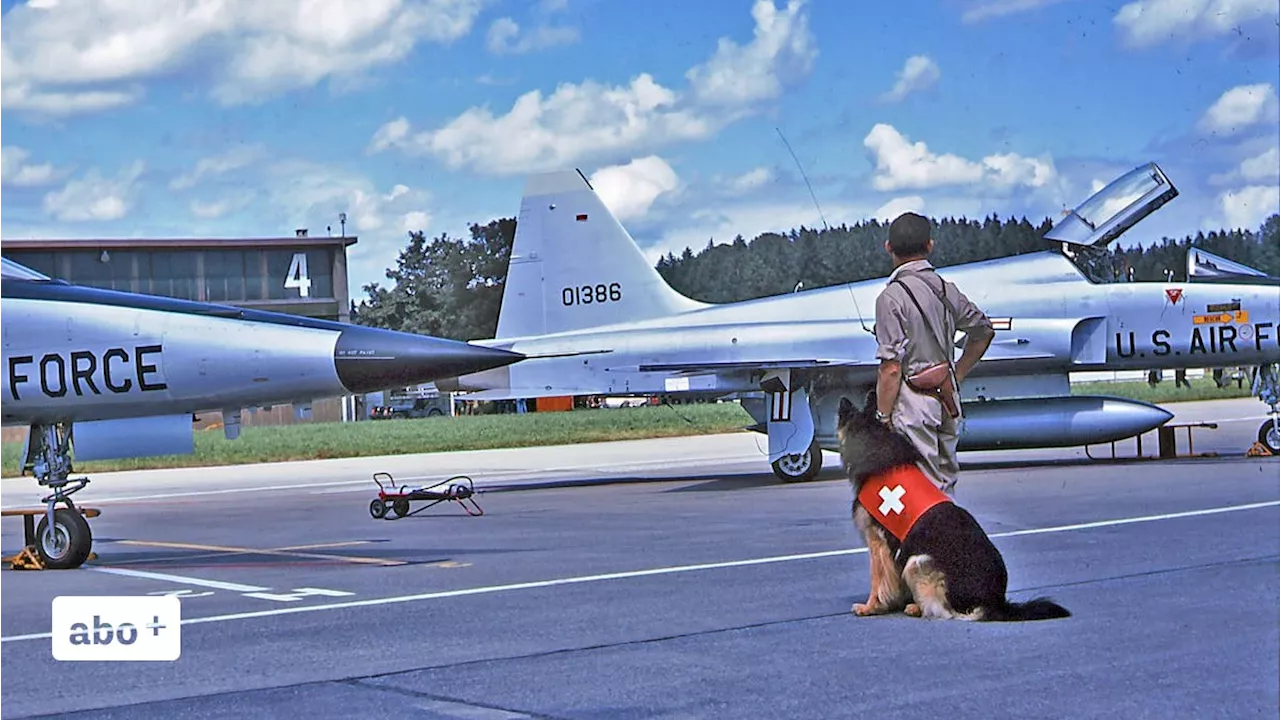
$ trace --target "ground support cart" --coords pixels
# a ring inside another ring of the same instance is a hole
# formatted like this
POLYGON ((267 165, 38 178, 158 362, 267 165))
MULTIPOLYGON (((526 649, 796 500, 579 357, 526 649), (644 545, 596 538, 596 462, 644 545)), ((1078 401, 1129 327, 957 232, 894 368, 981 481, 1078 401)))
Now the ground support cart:
POLYGON ((483 515, 483 511, 474 498, 478 494, 470 477, 461 475, 448 478, 432 485, 411 487, 406 485, 397 485, 390 473, 380 472, 374 474, 373 478, 379 489, 378 497, 370 502, 370 513, 374 519, 383 519, 390 512, 392 519, 412 516, 442 502, 456 502, 471 516, 483 515), (424 500, 428 504, 410 512, 410 503, 424 500))

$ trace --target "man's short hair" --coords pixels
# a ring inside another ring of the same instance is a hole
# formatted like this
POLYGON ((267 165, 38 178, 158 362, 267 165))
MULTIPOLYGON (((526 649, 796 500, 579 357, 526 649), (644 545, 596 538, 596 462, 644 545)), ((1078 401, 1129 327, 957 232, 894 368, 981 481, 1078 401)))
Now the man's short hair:
POLYGON ((912 212, 908 212, 901 215, 892 222, 889 229, 889 245, 892 252, 899 257, 908 257, 926 254, 928 242, 930 238, 931 226, 929 220, 923 216, 912 212))

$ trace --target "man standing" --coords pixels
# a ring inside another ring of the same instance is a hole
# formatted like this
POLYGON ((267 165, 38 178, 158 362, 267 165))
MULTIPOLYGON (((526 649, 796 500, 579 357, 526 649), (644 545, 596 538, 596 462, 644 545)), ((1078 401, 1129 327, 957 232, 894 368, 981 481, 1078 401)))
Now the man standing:
POLYGON ((956 452, 960 418, 953 418, 936 395, 913 389, 904 379, 942 363, 953 363, 954 333, 958 330, 968 335, 961 358, 954 362, 954 403, 959 408, 959 385, 984 355, 995 335, 988 317, 952 283, 941 278, 927 259, 934 247, 929 220, 919 214, 905 213, 892 222, 885 247, 892 257, 895 268, 884 291, 877 297, 875 331, 878 343, 877 358, 881 361, 877 385, 877 417, 909 440, 925 458, 924 472, 943 490, 953 496, 959 470, 956 452))

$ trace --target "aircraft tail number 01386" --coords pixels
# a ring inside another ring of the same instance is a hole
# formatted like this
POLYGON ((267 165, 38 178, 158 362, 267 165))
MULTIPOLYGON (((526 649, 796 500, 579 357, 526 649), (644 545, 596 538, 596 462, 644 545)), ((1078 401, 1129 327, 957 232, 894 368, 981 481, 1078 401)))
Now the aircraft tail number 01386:
POLYGON ((595 304, 601 304, 611 302, 619 302, 622 298, 622 292, 620 283, 615 282, 607 284, 586 285, 562 288, 562 304, 568 306, 595 304))

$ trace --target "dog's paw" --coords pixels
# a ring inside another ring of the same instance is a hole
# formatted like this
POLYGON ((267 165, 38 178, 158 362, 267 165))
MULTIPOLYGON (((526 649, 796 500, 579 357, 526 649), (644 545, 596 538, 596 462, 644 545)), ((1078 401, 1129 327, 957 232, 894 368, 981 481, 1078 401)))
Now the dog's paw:
POLYGON ((858 616, 866 616, 878 614, 877 608, 869 604, 861 603, 855 603, 850 610, 858 616))
POLYGON ((904 608, 904 613, 909 616, 918 618, 922 616, 922 611, 919 605, 915 603, 910 603, 904 608))

